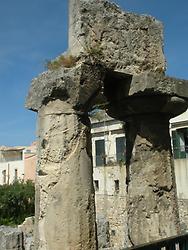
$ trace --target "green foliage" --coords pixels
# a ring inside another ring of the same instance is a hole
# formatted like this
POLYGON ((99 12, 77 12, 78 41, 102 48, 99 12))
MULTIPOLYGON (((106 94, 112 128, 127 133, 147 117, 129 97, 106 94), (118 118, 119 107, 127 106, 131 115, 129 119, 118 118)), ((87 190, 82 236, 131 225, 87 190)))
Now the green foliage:
POLYGON ((33 216, 34 214, 34 206, 35 194, 35 190, 33 182, 29 181, 25 182, 16 182, 10 185, 4 185, 0 186, 0 225, 9 225, 11 226, 20 224, 24 221, 26 217, 33 216))
POLYGON ((85 47, 84 49, 88 56, 90 57, 91 61, 96 62, 94 63, 99 63, 103 57, 103 50, 101 44, 101 42, 99 41, 95 41, 95 43, 92 43, 92 46, 91 44, 86 46, 85 47))
POLYGON ((60 68, 61 67, 63 67, 70 68, 75 66, 77 61, 77 58, 71 55, 62 55, 60 56, 54 60, 48 61, 48 60, 46 61, 45 66, 48 70, 56 70, 60 68))

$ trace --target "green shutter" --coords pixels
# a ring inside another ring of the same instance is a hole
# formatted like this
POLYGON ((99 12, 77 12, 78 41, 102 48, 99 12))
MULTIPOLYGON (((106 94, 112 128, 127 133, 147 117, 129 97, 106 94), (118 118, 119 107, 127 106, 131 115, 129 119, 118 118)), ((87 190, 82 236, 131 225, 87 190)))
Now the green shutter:
POLYGON ((101 166, 105 165, 105 143, 104 139, 100 140, 96 140, 95 142, 96 158, 96 166, 101 166))
POLYGON ((183 132, 179 130, 175 130, 177 131, 172 131, 172 135, 173 149, 174 159, 182 159, 186 158, 186 154, 185 149, 183 152, 180 144, 180 134, 183 135, 183 132))
POLYGON ((173 149, 174 159, 179 159, 180 157, 180 139, 178 134, 177 131, 172 131, 172 137, 173 149))
POLYGON ((185 145, 185 135, 186 131, 184 128, 182 129, 177 130, 177 132, 179 136, 179 141, 180 139, 180 137, 184 144, 182 149, 181 144, 180 146, 180 157, 178 158, 182 159, 186 158, 185 145))
POLYGON ((121 161, 125 162, 125 137, 117 137, 116 140, 116 156, 117 162, 121 161))

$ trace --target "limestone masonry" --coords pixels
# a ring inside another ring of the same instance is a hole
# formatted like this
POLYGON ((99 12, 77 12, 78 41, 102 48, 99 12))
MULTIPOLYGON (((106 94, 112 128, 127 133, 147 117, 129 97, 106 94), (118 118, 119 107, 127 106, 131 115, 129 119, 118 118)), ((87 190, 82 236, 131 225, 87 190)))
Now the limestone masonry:
POLYGON ((115 5, 104 0, 69 0, 69 47, 64 57, 71 54, 76 59, 77 63, 68 68, 63 66, 55 70, 49 70, 33 80, 29 92, 26 104, 27 108, 38 112, 38 156, 36 184, 36 198, 35 249, 39 250, 93 250, 98 249, 96 227, 95 204, 92 171, 90 123, 88 113, 97 105, 103 105, 110 116, 126 122, 127 148, 126 171, 127 196, 126 203, 127 213, 125 225, 127 231, 128 245, 134 245, 178 234, 180 230, 178 213, 175 181, 169 132, 169 119, 185 111, 188 106, 188 93, 187 89, 188 81, 165 77, 165 59, 163 53, 163 33, 162 24, 152 17, 133 14, 124 12, 115 5), (136 150, 134 156, 132 156, 133 145, 136 150))

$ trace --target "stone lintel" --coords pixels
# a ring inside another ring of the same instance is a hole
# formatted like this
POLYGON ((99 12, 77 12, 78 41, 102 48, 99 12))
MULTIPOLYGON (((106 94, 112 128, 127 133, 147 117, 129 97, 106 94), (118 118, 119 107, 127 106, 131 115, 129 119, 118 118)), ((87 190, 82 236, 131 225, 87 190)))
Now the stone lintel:
POLYGON ((162 74, 155 73, 151 72, 146 72, 139 75, 135 75, 133 76, 128 96, 136 95, 149 94, 153 95, 154 94, 162 94, 172 96, 177 96, 183 98, 188 98, 188 80, 179 79, 167 76, 165 76, 162 74))
POLYGON ((103 84, 104 70, 103 68, 97 65, 88 64, 84 63, 81 63, 71 68, 66 68, 62 67, 57 70, 49 70, 41 74, 36 78, 33 79, 26 101, 26 107, 34 111, 38 111, 42 106, 55 99, 59 99, 65 101, 69 103, 74 107, 80 110, 87 109, 90 102, 90 98, 92 99, 93 96, 99 92, 103 84))
POLYGON ((133 115, 137 114, 160 113, 165 113, 169 115, 169 117, 173 117, 180 114, 186 110, 188 106, 188 81, 186 80, 178 79, 166 76, 162 74, 151 72, 147 72, 137 75, 133 75, 113 72, 106 76, 104 86, 106 87, 105 92, 107 98, 111 101, 109 105, 108 114, 113 117, 120 119, 133 115))

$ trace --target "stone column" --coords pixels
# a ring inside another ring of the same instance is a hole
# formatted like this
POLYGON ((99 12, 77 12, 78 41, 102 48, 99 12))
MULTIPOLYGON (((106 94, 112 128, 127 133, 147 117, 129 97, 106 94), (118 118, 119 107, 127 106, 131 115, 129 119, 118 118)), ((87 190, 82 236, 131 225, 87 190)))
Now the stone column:
POLYGON ((180 232, 177 202, 173 160, 172 159, 171 144, 169 132, 169 119, 167 115, 163 114, 148 114, 144 115, 137 115, 127 120, 127 129, 126 129, 128 157, 127 162, 128 174, 127 178, 128 184, 128 199, 127 203, 128 211, 128 233, 129 239, 132 245, 136 245, 171 236, 176 235, 180 232), (134 151, 130 160, 132 147, 134 146, 134 151))
POLYGON ((90 126, 88 117, 80 115, 74 111, 69 103, 56 99, 41 107, 38 114, 38 135, 39 139, 36 187, 36 219, 35 242, 35 249, 56 250, 80 250, 97 249, 96 245, 95 218, 94 190, 93 186, 92 175, 91 148, 89 134, 90 126))

